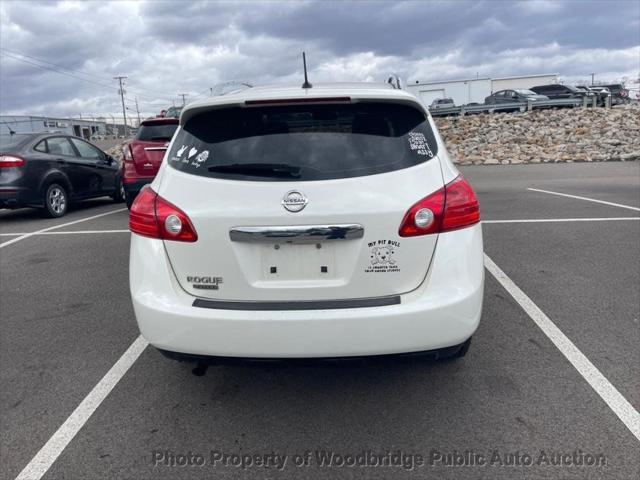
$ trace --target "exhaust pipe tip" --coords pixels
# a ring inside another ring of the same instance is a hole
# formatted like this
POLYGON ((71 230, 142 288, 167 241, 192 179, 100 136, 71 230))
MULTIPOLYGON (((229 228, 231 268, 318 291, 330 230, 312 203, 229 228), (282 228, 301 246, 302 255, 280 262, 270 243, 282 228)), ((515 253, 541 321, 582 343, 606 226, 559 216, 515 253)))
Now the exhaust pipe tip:
POLYGON ((209 367, 210 366, 204 363, 199 363, 192 369, 192 373, 194 376, 201 377, 205 375, 209 367))

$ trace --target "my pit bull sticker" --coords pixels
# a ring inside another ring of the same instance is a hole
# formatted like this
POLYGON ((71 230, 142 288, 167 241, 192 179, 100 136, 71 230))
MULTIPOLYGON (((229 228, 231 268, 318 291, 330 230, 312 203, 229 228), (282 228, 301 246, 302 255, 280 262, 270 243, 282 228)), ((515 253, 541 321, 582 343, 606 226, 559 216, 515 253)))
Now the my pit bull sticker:
POLYGON ((369 242, 368 247, 370 250, 370 263, 365 269, 365 273, 384 273, 399 272, 400 270, 395 256, 400 246, 400 242, 389 240, 376 240, 378 241, 369 242))
POLYGON ((429 147, 426 138, 424 134, 420 132, 410 132, 408 135, 408 140, 410 149, 420 155, 428 156, 429 158, 433 158, 433 153, 429 147))

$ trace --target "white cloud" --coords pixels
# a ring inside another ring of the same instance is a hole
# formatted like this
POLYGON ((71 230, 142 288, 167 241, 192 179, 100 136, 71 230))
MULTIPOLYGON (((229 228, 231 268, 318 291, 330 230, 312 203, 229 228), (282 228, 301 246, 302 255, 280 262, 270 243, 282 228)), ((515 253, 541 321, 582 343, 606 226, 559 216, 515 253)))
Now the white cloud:
POLYGON ((0 47, 6 49, 0 59, 0 112, 5 113, 35 113, 63 115, 119 113, 120 104, 114 75, 126 75, 127 101, 131 107, 136 96, 144 114, 152 114, 178 100, 177 93, 188 92, 191 98, 202 98, 217 83, 238 79, 255 83, 301 82, 302 74, 300 51, 307 50, 311 81, 383 80, 391 73, 398 73, 406 81, 553 72, 567 79, 585 78, 591 71, 610 80, 637 76, 640 68, 639 7, 636 14, 627 1, 620 4, 589 2, 589 8, 566 2, 382 2, 213 2, 22 2, 0 1, 0 47), (600 12, 598 16, 591 15, 594 8, 600 12), (41 64, 40 68, 24 62, 41 64), (21 57, 17 52, 33 57, 21 57))

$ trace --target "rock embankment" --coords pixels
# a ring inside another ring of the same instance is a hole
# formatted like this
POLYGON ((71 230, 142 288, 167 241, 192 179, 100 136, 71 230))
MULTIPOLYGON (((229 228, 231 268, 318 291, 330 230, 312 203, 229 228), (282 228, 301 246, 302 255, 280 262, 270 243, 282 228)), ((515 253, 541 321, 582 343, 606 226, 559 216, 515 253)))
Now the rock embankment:
POLYGON ((435 118, 437 126, 454 161, 462 165, 520 164, 525 163, 617 161, 640 160, 640 106, 628 106, 620 108, 585 108, 550 110, 536 110, 520 113, 498 113, 435 118))
POLYGON ((127 142, 129 141, 121 141, 121 142, 105 150, 105 152, 115 158, 118 162, 122 162, 123 153, 123 149, 127 142))

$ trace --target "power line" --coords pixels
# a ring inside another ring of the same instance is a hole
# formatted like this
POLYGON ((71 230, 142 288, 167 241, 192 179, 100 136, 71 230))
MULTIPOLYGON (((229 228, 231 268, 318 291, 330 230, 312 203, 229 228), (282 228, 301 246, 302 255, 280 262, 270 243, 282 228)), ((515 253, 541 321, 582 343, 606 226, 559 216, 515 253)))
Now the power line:
MULTIPOLYGON (((65 71, 61 71, 60 69, 39 64, 14 55, 6 52, 7 51, 0 51, 0 55, 46 70, 56 73, 64 75, 89 83, 106 88, 111 89, 112 87, 106 84, 87 79, 65 71)), ((135 93, 140 96, 150 98, 157 100, 161 99, 161 98, 132 91, 132 93, 135 93)), ((162 100, 171 100, 168 98, 162 98, 162 100)))
MULTIPOLYGON (((76 70, 56 63, 50 62, 37 57, 3 47, 0 47, 0 49, 13 55, 17 55, 35 60, 41 63, 45 63, 52 66, 57 68, 89 77, 95 78, 99 80, 105 80, 104 77, 99 76, 92 73, 85 72, 81 70, 76 70)), ((148 92, 156 93, 162 95, 167 95, 171 98, 172 94, 167 92, 161 92, 157 90, 153 90, 148 88, 143 89, 148 92)))
POLYGON ((47 64, 58 68, 79 74, 95 78, 99 80, 104 80, 103 78, 96 75, 73 69, 57 64, 35 57, 19 52, 10 50, 2 47, 0 49, 13 55, 17 55, 35 60, 39 62, 47 64))
MULTIPOLYGON (((51 62, 29 55, 2 47, 0 49, 13 55, 17 55, 35 60, 41 63, 44 63, 55 67, 61 69, 65 70, 86 76, 95 78, 99 80, 106 80, 103 77, 93 74, 82 71, 69 68, 62 65, 51 62)), ((172 96, 172 94, 149 89, 145 89, 145 91, 154 93, 162 95, 172 96)))
POLYGON ((111 88, 110 86, 80 77, 73 74, 49 67, 32 62, 16 56, 14 56, 5 52, 0 52, 0 55, 8 57, 39 68, 57 73, 64 75, 84 81, 96 85, 107 88, 111 88))

